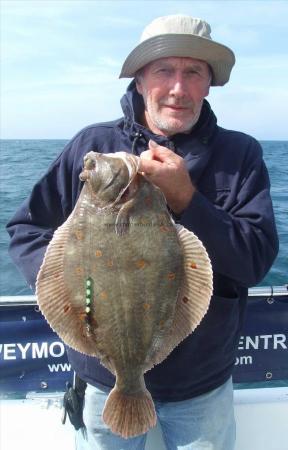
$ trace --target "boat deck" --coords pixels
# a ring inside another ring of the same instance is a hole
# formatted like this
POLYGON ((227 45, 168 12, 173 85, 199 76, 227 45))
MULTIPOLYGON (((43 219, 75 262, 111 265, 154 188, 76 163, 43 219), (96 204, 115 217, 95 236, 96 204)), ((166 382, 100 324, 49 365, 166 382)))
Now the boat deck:
MULTIPOLYGON (((30 393, 26 400, 0 400, 0 446, 1 450, 10 450, 14 449, 29 450, 74 450, 74 430, 68 419, 64 426, 61 422, 62 412, 61 408, 63 393, 47 395, 38 395, 30 393)), ((255 389, 247 389, 235 390, 235 409, 237 428, 237 441, 236 450, 288 450, 287 428, 288 406, 288 386, 279 388, 255 389)), ((165 450, 159 428, 157 427, 149 432, 146 446, 146 450, 165 450)))

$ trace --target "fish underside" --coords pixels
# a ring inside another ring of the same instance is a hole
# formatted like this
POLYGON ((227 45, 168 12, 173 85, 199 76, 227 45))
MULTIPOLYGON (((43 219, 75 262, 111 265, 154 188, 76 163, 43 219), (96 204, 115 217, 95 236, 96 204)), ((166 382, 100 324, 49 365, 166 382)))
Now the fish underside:
POLYGON ((167 209, 165 199, 160 190, 138 173, 139 157, 122 152, 104 155, 89 151, 84 160, 84 169, 80 176, 84 185, 74 210, 63 225, 57 229, 48 247, 37 278, 36 293, 40 308, 50 325, 66 344, 78 351, 99 358, 102 364, 116 376, 116 382, 107 399, 103 412, 103 420, 113 432, 127 438, 145 433, 156 424, 156 415, 153 401, 144 381, 144 373, 165 359, 172 350, 195 329, 207 311, 212 291, 212 271, 209 258, 202 244, 194 234, 173 222, 167 209))

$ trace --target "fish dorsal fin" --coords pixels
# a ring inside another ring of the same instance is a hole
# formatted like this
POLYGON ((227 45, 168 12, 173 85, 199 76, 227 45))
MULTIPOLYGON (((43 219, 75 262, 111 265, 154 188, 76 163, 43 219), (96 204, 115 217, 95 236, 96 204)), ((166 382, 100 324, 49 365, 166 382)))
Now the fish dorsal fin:
POLYGON ((193 332, 200 323, 208 310, 213 289, 213 276, 211 263, 208 255, 202 243, 193 232, 189 231, 181 225, 175 224, 177 234, 182 247, 184 259, 184 280, 176 304, 174 319, 168 333, 163 337, 162 342, 157 344, 157 349, 154 355, 150 356, 146 369, 147 370, 151 369, 154 365, 161 363, 172 351, 176 346, 193 332))
MULTIPOLYGON (((87 335, 85 331, 85 324, 81 317, 81 312, 71 302, 71 293, 65 282, 64 275, 63 265, 65 245, 69 237, 69 233, 74 212, 69 217, 55 232, 51 241, 48 246, 41 266, 37 277, 36 286, 36 295, 39 308, 51 327, 67 345, 76 350, 89 355, 101 357, 97 350, 96 339, 95 334, 87 335)), ((82 310, 85 311, 85 305, 82 310)))

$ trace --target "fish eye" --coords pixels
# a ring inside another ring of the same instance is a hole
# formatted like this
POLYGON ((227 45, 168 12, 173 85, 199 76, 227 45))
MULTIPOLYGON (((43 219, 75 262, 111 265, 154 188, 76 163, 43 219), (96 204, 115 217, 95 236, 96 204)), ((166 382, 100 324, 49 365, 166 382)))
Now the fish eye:
POLYGON ((84 165, 85 169, 90 170, 94 169, 96 165, 95 159, 90 158, 92 157, 87 157, 85 160, 84 165))

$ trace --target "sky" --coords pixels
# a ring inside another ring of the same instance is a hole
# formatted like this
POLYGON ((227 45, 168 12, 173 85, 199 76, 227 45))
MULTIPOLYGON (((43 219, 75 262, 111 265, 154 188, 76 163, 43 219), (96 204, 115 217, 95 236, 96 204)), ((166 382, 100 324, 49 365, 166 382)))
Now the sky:
POLYGON ((118 118, 122 115, 120 100, 131 80, 118 78, 123 63, 126 57, 139 42, 143 28, 152 20, 159 16, 180 13, 202 18, 211 24, 213 39, 231 48, 236 56, 236 64, 232 71, 230 82, 223 87, 212 87, 208 98, 221 126, 250 134, 260 140, 288 140, 287 114, 288 94, 288 1, 251 0, 201 1, 114 0, 110 1, 86 0, 33 0, 0 0, 1 12, 1 100, 0 135, 2 139, 69 139, 84 127, 90 124, 118 118))

